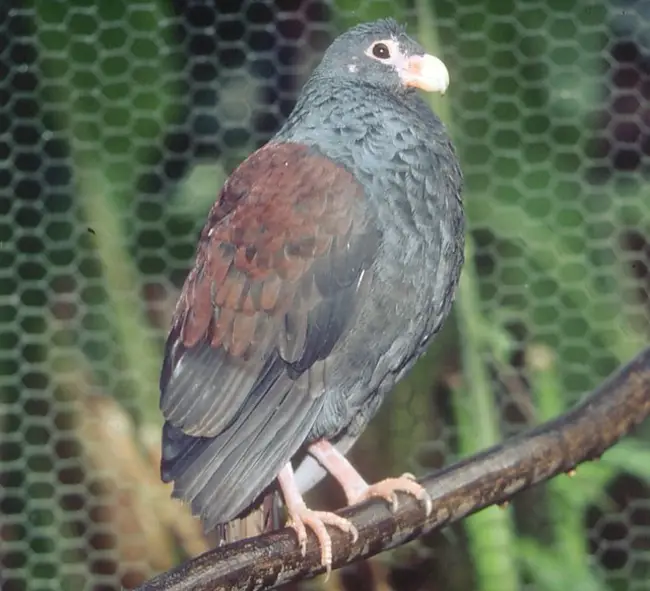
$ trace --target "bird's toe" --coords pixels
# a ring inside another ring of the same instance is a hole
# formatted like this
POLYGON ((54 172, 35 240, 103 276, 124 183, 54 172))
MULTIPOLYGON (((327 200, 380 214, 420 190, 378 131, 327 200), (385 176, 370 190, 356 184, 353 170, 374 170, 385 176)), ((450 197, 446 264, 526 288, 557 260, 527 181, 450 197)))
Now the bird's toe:
POLYGON ((383 498, 389 503, 392 511, 396 511, 398 507, 397 492, 402 492, 411 495, 421 502, 424 506, 426 516, 430 515, 432 508, 432 501, 430 496, 425 489, 416 481, 415 476, 409 473, 406 473, 399 477, 386 479, 368 486, 354 501, 355 504, 373 498, 383 498))
POLYGON ((305 556, 307 539, 306 526, 313 531, 318 541, 321 552, 321 564, 326 567, 328 577, 331 570, 333 556, 331 536, 327 530, 327 525, 334 527, 350 535, 354 544, 358 538, 358 530, 350 521, 330 512, 312 510, 306 507, 290 512, 290 517, 287 525, 296 531, 302 555, 305 556))

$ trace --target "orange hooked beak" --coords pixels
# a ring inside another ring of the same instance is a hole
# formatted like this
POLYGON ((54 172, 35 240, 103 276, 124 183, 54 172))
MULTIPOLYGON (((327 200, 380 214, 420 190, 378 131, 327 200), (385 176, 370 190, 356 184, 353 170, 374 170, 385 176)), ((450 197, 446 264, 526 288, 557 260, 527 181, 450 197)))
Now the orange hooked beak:
POLYGON ((422 55, 413 55, 406 58, 399 68, 399 74, 404 86, 417 88, 429 92, 438 92, 444 95, 449 85, 449 73, 444 63, 438 58, 429 54, 422 55))

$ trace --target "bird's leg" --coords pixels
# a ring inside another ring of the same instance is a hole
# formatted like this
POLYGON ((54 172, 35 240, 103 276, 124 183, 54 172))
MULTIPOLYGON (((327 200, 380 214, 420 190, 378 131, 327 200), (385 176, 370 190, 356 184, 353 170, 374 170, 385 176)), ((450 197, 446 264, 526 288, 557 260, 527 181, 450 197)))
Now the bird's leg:
POLYGON ((302 555, 305 556, 307 539, 306 527, 310 528, 315 534, 321 548, 321 564, 326 567, 328 577, 331 570, 332 558, 332 541, 326 527, 328 525, 335 527, 352 536, 354 542, 358 537, 358 532, 356 528, 350 521, 330 512, 312 510, 307 507, 296 483, 293 469, 291 463, 287 463, 278 475, 278 479, 289 516, 288 526, 295 530, 302 555))
POLYGON ((392 512, 398 508, 398 502, 396 492, 403 492, 413 496, 424 504, 426 515, 430 514, 432 510, 432 501, 425 489, 417 483, 414 476, 408 473, 396 478, 389 478, 369 485, 349 461, 330 443, 324 439, 310 445, 308 451, 341 485, 347 498, 349 506, 374 497, 382 498, 390 503, 392 512))

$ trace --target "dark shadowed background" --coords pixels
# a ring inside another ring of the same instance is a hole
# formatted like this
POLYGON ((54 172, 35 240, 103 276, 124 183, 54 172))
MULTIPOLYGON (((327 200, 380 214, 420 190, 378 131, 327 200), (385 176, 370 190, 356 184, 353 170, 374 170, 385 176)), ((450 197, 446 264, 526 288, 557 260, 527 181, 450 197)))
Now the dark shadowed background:
MULTIPOLYGON (((333 36, 353 23, 391 15, 403 20, 426 47, 445 61, 451 73, 451 91, 434 105, 454 136, 466 177, 465 201, 471 230, 467 264, 454 316, 430 351, 392 397, 354 450, 355 462, 370 479, 408 471, 426 473, 559 414, 647 343, 650 315, 650 0, 418 0, 405 2, 374 0, 189 1, 173 0, 1 0, 0 5, 0 578, 2 590, 107 591, 129 588, 210 546, 197 523, 173 500, 158 478, 160 418, 157 385, 163 341, 175 299, 192 257, 199 228, 226 175, 252 150, 266 142, 290 111, 306 74, 333 36)), ((326 589, 439 590, 635 591, 650 588, 650 429, 647 425, 596 462, 517 497, 507 508, 490 508, 451 528, 331 576, 326 589)), ((326 482, 314 495, 322 507, 342 503, 340 490, 326 482)), ((321 588, 320 579, 301 588, 321 588)))

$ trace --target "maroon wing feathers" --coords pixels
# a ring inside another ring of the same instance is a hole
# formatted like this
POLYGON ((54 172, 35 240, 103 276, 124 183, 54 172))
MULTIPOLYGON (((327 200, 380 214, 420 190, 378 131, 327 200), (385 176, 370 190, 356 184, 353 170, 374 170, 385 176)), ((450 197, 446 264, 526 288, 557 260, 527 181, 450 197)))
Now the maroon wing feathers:
POLYGON ((188 348, 207 336, 214 347, 221 346, 235 358, 252 355, 264 332, 260 325, 265 324, 269 316, 279 317, 290 309, 298 293, 299 282, 314 260, 327 254, 336 238, 347 236, 353 222, 364 224, 358 217, 363 211, 363 190, 350 173, 326 159, 309 153, 306 147, 290 144, 268 145, 255 153, 236 170, 225 185, 201 235, 196 265, 188 278, 174 319, 183 323, 182 340, 188 348))

